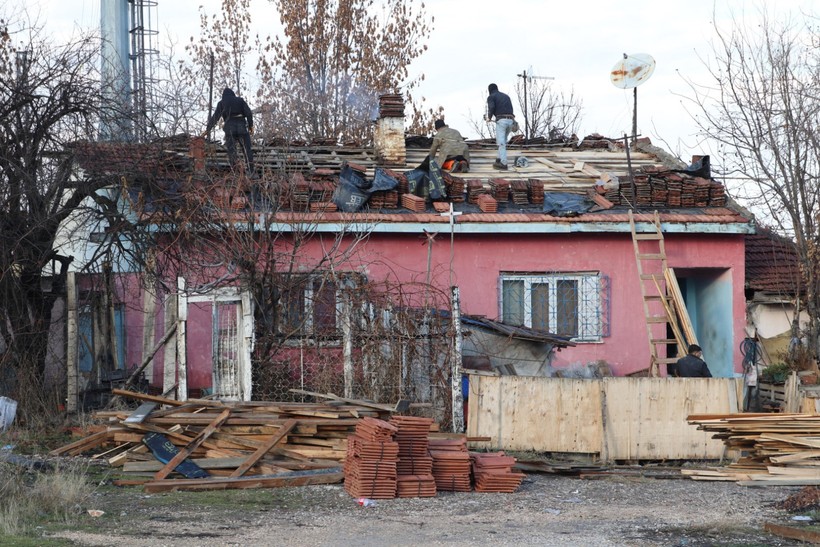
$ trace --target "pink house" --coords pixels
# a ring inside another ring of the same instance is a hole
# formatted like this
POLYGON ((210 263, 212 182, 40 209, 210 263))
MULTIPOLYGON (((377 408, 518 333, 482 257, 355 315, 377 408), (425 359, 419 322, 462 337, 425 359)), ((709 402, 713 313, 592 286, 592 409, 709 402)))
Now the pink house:
MULTIPOLYGON (((705 171, 676 162, 645 141, 634 144, 627 153, 622 144, 599 137, 547 146, 510 146, 511 158, 526 158, 504 175, 492 169, 494 143, 471 142, 471 172, 444 175, 448 195, 436 201, 411 196, 404 174, 423 162, 428 149, 405 147, 404 135, 391 135, 384 118, 377 127, 376 148, 312 146, 259 148, 255 157, 266 173, 255 181, 225 171, 224 154, 217 145, 205 159, 185 142, 165 146, 155 165, 178 166, 142 178, 162 182, 189 205, 197 180, 222 181, 205 193, 210 207, 219 206, 223 244, 227 225, 240 232, 265 234, 258 248, 277 253, 275 274, 296 282, 276 288, 270 314, 259 313, 265 297, 243 286, 239 260, 178 260, 165 271, 166 290, 147 291, 134 281, 119 284, 114 299, 123 313, 114 326, 119 354, 114 368, 133 369, 141 364, 154 392, 177 391, 179 398, 215 394, 242 399, 275 398, 289 391, 260 388, 264 385, 342 391, 351 396, 363 393, 392 400, 421 383, 427 395, 411 394, 421 400, 441 398, 445 389, 417 371, 432 362, 446 375, 453 372, 449 345, 415 350, 407 340, 436 340, 439 326, 423 309, 449 309, 450 287, 457 287, 462 315, 479 316, 553 335, 571 342, 549 358, 552 372, 604 362, 615 376, 645 373, 650 365, 650 341, 629 213, 633 212, 637 234, 654 232, 654 212, 658 210, 668 266, 674 270, 693 327, 714 376, 730 377, 743 370, 738 345, 745 335, 744 237, 755 230, 749 219, 728 204, 722 186, 705 171), (355 211, 339 212, 339 171, 353 165, 368 182, 385 175, 398 185, 368 192, 355 211), (378 308, 350 298, 352 287, 383 286, 403 298, 378 308), (259 359, 260 332, 289 339, 259 359), (259 185, 277 185, 277 203, 261 199, 259 185), (397 372, 369 362, 372 354, 380 354, 397 372), (410 332, 394 323, 399 316, 421 330, 410 332), (392 334, 402 339, 400 352, 385 342, 392 334), (573 198, 565 211, 552 198, 573 198)), ((83 150, 80 165, 89 172, 110 175, 113 168, 101 159, 102 143, 83 150)), ((130 184, 130 198, 146 219, 147 203, 163 203, 146 185, 130 184)), ((156 232, 177 240, 184 223, 155 224, 156 232)), ((656 325, 654 337, 667 338, 656 325)), ((470 328, 465 328, 465 343, 470 344, 470 328)), ((235 253, 238 244, 220 253, 235 253)))

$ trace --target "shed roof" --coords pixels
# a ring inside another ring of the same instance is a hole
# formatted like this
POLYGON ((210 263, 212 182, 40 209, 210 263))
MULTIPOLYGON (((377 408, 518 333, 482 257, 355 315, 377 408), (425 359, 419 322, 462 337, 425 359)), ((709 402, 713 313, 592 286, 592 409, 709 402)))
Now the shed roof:
POLYGON ((798 282, 800 275, 799 261, 793 241, 778 235, 766 228, 758 227, 757 233, 745 235, 745 252, 746 288, 752 290, 783 295, 794 295, 798 286, 798 282))

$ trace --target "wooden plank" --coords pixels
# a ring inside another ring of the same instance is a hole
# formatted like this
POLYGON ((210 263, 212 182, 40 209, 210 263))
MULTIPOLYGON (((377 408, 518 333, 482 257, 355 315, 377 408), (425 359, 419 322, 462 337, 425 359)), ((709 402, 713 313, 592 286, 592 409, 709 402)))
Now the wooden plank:
POLYGON ((256 452, 255 452, 230 475, 232 477, 240 477, 249 469, 273 447, 283 439, 296 425, 296 420, 290 420, 283 425, 279 432, 268 441, 258 448, 256 452))
POLYGON ((820 544, 820 535, 817 531, 781 525, 768 522, 764 524, 764 530, 770 533, 784 538, 793 539, 814 544, 820 544))
POLYGON ((392 412, 396 409, 396 405, 391 405, 376 403, 355 399, 351 399, 337 396, 331 393, 326 393, 326 394, 297 389, 290 389, 289 392, 313 396, 338 401, 350 403, 359 406, 392 412))
MULTIPOLYGON (((191 461, 203 469, 234 469, 241 465, 247 458, 243 456, 241 457, 219 458, 212 458, 208 457, 202 458, 191 458, 191 461)), ((155 460, 151 461, 136 461, 126 462, 123 467, 123 472, 147 473, 154 473, 159 470, 165 465, 161 462, 155 460)), ((263 464, 267 467, 276 467, 283 471, 287 471, 285 467, 280 467, 275 463, 264 461, 263 464)))
POLYGON ((313 471, 298 471, 280 475, 231 478, 185 479, 154 481, 144 483, 144 492, 149 493, 154 493, 176 491, 193 491, 285 487, 319 484, 334 484, 340 482, 344 479, 344 473, 337 468, 313 471))
POLYGON ((117 427, 110 427, 103 431, 91 435, 53 450, 49 452, 50 455, 59 456, 69 454, 74 456, 98 446, 109 439, 117 431, 123 430, 117 427))
POLYGON ((183 448, 154 476, 155 480, 161 480, 168 476, 171 472, 210 436, 230 415, 232 409, 226 409, 192 441, 187 446, 183 448))
POLYGON ((174 406, 180 406, 186 403, 179 401, 163 397, 114 388, 112 390, 112 394, 130 398, 144 401, 153 402, 160 404, 174 406))

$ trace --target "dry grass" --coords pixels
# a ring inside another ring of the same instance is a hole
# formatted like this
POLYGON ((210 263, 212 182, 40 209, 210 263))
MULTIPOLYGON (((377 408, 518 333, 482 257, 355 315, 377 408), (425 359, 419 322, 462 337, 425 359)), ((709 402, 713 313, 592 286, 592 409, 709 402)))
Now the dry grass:
POLYGON ((14 465, 3 463, 0 466, 0 536, 27 535, 37 526, 43 523, 70 523, 84 511, 84 506, 89 499, 93 490, 87 479, 85 467, 78 465, 63 466, 47 473, 33 473, 14 465))

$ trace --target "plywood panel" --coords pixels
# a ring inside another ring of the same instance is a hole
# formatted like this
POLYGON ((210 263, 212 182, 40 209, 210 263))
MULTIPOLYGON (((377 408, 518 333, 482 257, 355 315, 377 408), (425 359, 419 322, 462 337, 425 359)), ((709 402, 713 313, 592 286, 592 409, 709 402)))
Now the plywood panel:
POLYGON ((589 380, 510 376, 470 376, 470 387, 468 431, 469 436, 490 436, 494 447, 498 449, 580 453, 599 453, 604 460, 714 459, 724 456, 724 443, 710 438, 710 434, 688 424, 686 418, 691 414, 726 413, 737 412, 742 388, 741 380, 720 378, 612 378, 589 380))
POLYGON ((497 449, 598 453, 601 449, 601 424, 600 385, 593 381, 535 377, 503 376, 498 377, 470 376, 470 398, 468 416, 468 436, 489 436, 497 449))

